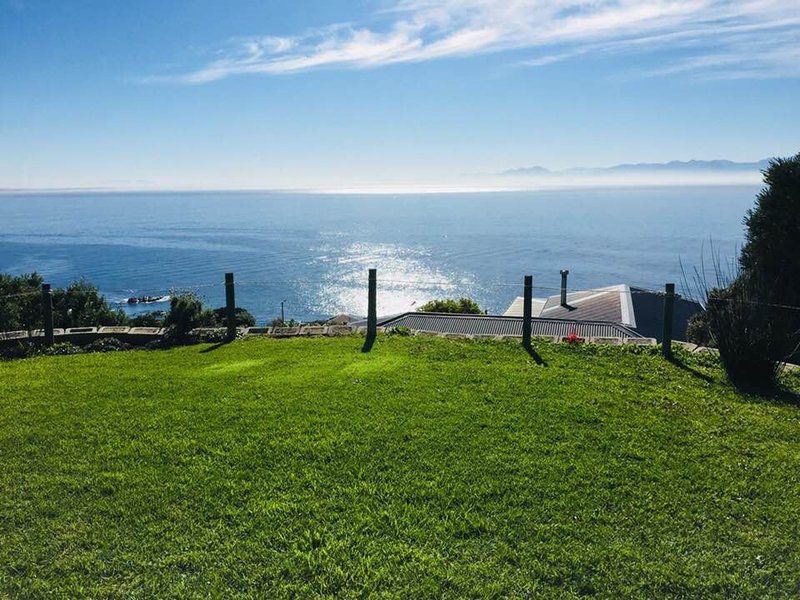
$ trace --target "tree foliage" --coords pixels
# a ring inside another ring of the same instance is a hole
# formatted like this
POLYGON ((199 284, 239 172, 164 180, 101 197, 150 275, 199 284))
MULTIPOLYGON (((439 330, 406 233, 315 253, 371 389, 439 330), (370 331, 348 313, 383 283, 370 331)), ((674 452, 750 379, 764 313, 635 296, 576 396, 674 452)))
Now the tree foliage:
MULTIPOLYGON (((81 326, 100 326, 125 324, 128 318, 122 311, 113 309, 95 286, 83 280, 70 283, 67 288, 55 288, 52 292, 54 327, 65 328, 81 326)), ((43 328, 43 317, 41 287, 44 278, 35 273, 19 275, 0 274, 0 331, 26 330, 43 328)))
MULTIPOLYGON (((245 309, 240 307, 236 307, 235 312, 236 327, 252 327, 256 325, 256 321, 254 316, 250 312, 245 309)), ((213 310, 213 312, 216 323, 220 326, 226 325, 227 315, 227 310, 224 306, 213 310)))
POLYGON ((418 310, 421 312, 446 313, 465 314, 483 314, 484 312, 477 302, 467 297, 462 297, 458 299, 438 299, 432 300, 420 306, 418 310))
POLYGON ((186 340, 191 330, 199 327, 214 326, 216 322, 213 312, 203 308, 203 302, 197 295, 190 293, 174 295, 170 301, 170 310, 165 321, 166 326, 171 327, 175 337, 179 340, 186 340))
POLYGON ((793 308, 800 306, 800 154, 791 158, 773 160, 764 174, 765 186, 757 197, 755 206, 745 215, 746 241, 739 259, 739 271, 728 287, 711 289, 707 293, 707 311, 704 317, 711 340, 719 348, 721 360, 731 381, 738 386, 763 388, 776 386, 779 362, 796 357, 800 336, 800 310, 793 308))
POLYGON ((81 279, 68 285, 67 289, 57 289, 53 291, 53 310, 54 326, 58 328, 65 328, 85 326, 107 326, 124 325, 127 321, 127 317, 124 312, 118 309, 112 309, 105 298, 100 294, 98 288, 85 280, 81 279))
POLYGON ((800 305, 800 153, 791 158, 773 160, 764 175, 765 188, 758 194, 754 208, 749 210, 745 219, 746 230, 746 243, 742 250, 740 262, 744 276, 756 276, 764 286, 758 291, 761 299, 788 305, 800 305))
MULTIPOLYGON (((123 311, 112 307, 93 284, 82 279, 69 284, 66 288, 53 288, 52 294, 54 328, 125 325, 160 327, 165 326, 172 327, 177 338, 184 339, 192 329, 200 327, 212 327, 225 326, 227 310, 223 307, 212 310, 204 308, 201 298, 193 294, 180 294, 171 299, 169 313, 153 312, 130 317, 123 311)), ((0 274, 0 331, 32 330, 43 328, 42 292, 43 277, 35 273, 20 275, 0 274)), ((236 307, 236 323, 238 327, 255 326, 255 317, 244 308, 236 307)))
POLYGON ((30 330, 40 327, 42 322, 41 307, 41 286, 44 279, 36 272, 17 276, 0 273, 0 331, 30 330))

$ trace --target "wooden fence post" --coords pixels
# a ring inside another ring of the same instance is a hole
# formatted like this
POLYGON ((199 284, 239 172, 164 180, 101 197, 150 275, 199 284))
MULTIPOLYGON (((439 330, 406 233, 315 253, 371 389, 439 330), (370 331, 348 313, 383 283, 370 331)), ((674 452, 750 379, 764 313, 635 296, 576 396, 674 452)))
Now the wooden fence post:
POLYGON ((367 327, 367 336, 368 344, 375 340, 377 333, 377 280, 376 269, 369 269, 368 276, 368 304, 367 327))
POLYGON ((235 294, 234 273, 225 273, 225 280, 226 304, 226 314, 227 336, 228 341, 233 341, 236 337, 236 309, 235 294))
POLYGON ((673 356, 671 344, 672 340, 672 332, 675 294, 675 287, 674 283, 665 283, 665 290, 663 320, 662 351, 664 357, 671 360, 673 356))
POLYGON ((46 283, 41 285, 42 297, 42 310, 44 326, 44 337, 45 345, 49 347, 53 345, 54 341, 53 311, 52 294, 51 285, 46 283))
POLYGON ((527 349, 531 349, 532 315, 532 299, 533 277, 527 274, 524 278, 524 301, 523 305, 522 344, 527 349))

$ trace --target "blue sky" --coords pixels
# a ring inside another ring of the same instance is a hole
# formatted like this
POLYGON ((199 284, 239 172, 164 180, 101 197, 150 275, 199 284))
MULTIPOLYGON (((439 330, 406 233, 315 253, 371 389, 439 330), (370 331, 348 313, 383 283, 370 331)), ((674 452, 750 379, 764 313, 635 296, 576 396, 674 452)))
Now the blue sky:
POLYGON ((342 189, 386 185, 479 185, 485 174, 528 165, 558 168, 698 158, 748 161, 800 151, 800 8, 794 0, 506 0, 456 0, 178 1, 0 0, 0 188, 85 187, 156 188, 303 188, 342 189))

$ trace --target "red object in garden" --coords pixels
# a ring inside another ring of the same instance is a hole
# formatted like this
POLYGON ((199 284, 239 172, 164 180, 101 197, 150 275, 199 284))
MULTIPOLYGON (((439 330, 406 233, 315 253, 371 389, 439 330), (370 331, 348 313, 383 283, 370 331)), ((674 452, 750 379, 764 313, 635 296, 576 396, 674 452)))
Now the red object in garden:
POLYGON ((583 338, 578 336, 576 331, 571 331, 568 336, 564 338, 565 342, 573 344, 579 344, 584 342, 586 340, 583 338))

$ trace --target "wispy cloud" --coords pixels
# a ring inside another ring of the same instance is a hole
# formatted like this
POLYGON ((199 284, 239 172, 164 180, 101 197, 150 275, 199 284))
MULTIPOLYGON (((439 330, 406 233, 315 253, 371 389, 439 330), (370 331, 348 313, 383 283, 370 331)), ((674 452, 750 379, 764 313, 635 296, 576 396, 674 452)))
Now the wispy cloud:
POLYGON ((658 64, 647 74, 659 76, 690 72, 707 73, 713 77, 800 77, 800 16, 795 0, 503 0, 398 0, 374 16, 381 25, 337 24, 291 36, 236 39, 221 58, 188 72, 158 79, 198 84, 244 74, 278 75, 322 68, 359 69, 507 51, 530 51, 532 56, 521 62, 526 66, 539 67, 590 53, 637 53, 681 48, 681 59, 671 64, 658 64))

